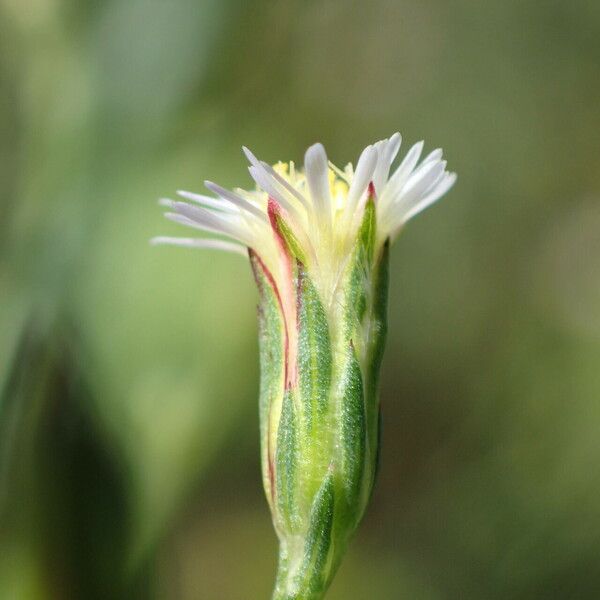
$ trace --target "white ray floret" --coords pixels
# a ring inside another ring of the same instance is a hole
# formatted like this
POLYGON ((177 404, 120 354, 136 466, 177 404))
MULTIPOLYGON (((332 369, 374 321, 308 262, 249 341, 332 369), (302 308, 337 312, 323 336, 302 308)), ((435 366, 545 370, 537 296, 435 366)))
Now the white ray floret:
POLYGON ((152 245, 170 245, 193 248, 215 249, 225 251, 237 253, 247 257, 247 249, 243 245, 218 239, 196 238, 187 238, 175 237, 159 236, 152 239, 152 245))
POLYGON ((230 202, 230 203, 263 221, 266 221, 265 210, 260 208, 253 203, 235 193, 225 189, 218 185, 207 180, 204 183, 206 188, 219 196, 224 200, 230 202))
POLYGON ((332 206, 330 194, 329 171, 328 161, 323 144, 317 143, 308 148, 305 155, 305 173, 309 191, 317 221, 321 222, 325 228, 330 228, 332 219, 332 206))

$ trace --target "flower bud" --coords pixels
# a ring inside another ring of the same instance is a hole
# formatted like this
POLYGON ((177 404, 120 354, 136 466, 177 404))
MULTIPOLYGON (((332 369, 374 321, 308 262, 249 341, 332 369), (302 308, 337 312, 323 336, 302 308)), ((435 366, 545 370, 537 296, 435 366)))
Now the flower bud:
POLYGON ((260 404, 261 453, 264 487, 280 542, 280 558, 273 600, 320 600, 329 585, 349 541, 363 515, 374 484, 379 452, 379 405, 377 393, 379 371, 385 342, 389 246, 407 221, 441 197, 453 184, 457 175, 447 172, 440 148, 418 163, 424 143, 414 144, 390 177, 390 168, 401 146, 399 133, 366 147, 354 168, 349 164, 342 170, 329 163, 322 144, 315 144, 306 151, 303 172, 289 162, 270 167, 244 148, 257 189, 229 191, 209 181, 205 184, 218 198, 180 191, 179 196, 196 204, 165 199, 160 202, 170 209, 165 217, 184 225, 229 239, 156 237, 153 242, 229 251, 249 256, 259 290, 260 404))
POLYGON ((274 276, 255 252, 249 252, 260 294, 259 327, 261 374, 260 409, 262 460, 265 489, 281 545, 278 578, 274 598, 320 598, 328 586, 350 539, 362 517, 372 490, 377 465, 379 444, 379 406, 377 394, 377 381, 386 332, 386 306, 388 279, 389 243, 383 243, 375 254, 376 205, 372 194, 367 201, 361 226, 331 299, 323 298, 309 270, 298 255, 297 246, 281 215, 273 208, 271 221, 279 241, 281 271, 288 274, 289 280, 278 286, 274 276))

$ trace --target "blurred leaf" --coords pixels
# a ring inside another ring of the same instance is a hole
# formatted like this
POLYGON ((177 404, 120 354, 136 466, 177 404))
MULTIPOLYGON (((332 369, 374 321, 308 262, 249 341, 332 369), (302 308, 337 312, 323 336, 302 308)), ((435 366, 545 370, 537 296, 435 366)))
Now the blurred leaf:
POLYGON ((130 520, 122 460, 114 452, 94 418, 94 405, 85 379, 84 354, 79 336, 65 321, 49 323, 43 319, 31 319, 23 335, 1 398, 0 456, 2 466, 0 526, 11 533, 4 555, 6 560, 24 544, 36 559, 40 577, 45 583, 44 598, 123 598, 127 587, 124 567, 130 529, 130 520))

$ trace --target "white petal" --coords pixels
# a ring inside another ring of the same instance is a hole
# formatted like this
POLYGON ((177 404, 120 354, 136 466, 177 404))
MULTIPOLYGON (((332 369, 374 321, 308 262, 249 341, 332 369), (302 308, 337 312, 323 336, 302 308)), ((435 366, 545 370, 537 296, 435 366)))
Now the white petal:
POLYGON ((177 194, 181 197, 199 204, 203 206, 213 208, 221 211, 239 214, 239 211, 237 207, 222 201, 222 199, 216 199, 211 197, 190 192, 178 189, 177 194))
POLYGON ((455 183, 457 178, 457 174, 453 172, 446 172, 443 179, 437 184, 433 190, 428 190, 427 196, 436 196, 436 199, 445 194, 455 183))
POLYGON ((401 133, 397 132, 390 137, 388 144, 388 158, 390 165, 391 165, 396 157, 401 146, 402 138, 401 133))
POLYGON ((203 182, 208 189, 222 198, 230 202, 243 210, 253 215, 259 219, 266 222, 266 217, 265 213, 252 203, 231 191, 228 190, 210 181, 203 182))
POLYGON ((430 187, 437 182, 444 172, 445 168, 445 163, 438 162, 434 163, 433 162, 426 165, 424 169, 410 178, 403 190, 401 196, 396 203, 399 206, 406 207, 417 201, 424 196, 430 187))
POLYGON ((387 149, 388 140, 383 140, 376 143, 374 146, 377 152, 377 162, 372 176, 372 180, 374 184, 377 196, 380 196, 384 184, 387 179, 387 174, 389 171, 389 163, 386 167, 387 149))
POLYGON ((288 214, 289 220, 289 224, 303 247, 311 256, 315 255, 313 246, 310 239, 305 230, 305 224, 306 220, 300 213, 294 204, 291 203, 284 195, 285 190, 281 190, 278 186, 277 180, 267 171, 263 165, 253 154, 248 148, 243 147, 244 152, 248 158, 252 165, 248 169, 252 177, 259 186, 270 196, 283 207, 288 214))
POLYGON ((239 240, 248 245, 252 236, 245 223, 235 216, 222 213, 216 213, 200 207, 190 205, 183 202, 174 202, 173 207, 177 214, 181 215, 191 221, 215 231, 219 232, 239 240))
POLYGON ((270 196, 288 210, 293 209, 293 208, 278 188, 273 178, 265 169, 263 165, 247 147, 243 146, 242 149, 252 166, 248 169, 251 176, 257 184, 260 187, 270 196))
POLYGON ((245 145, 242 149, 252 166, 249 169, 250 175, 260 187, 298 220, 301 218, 297 210, 282 193, 272 175, 267 171, 263 165, 249 149, 245 145))
POLYGON ((424 164, 430 161, 436 161, 441 159, 443 154, 443 150, 441 148, 437 148, 428 154, 423 160, 421 164, 424 164))
POLYGON ((299 227, 302 222, 302 217, 294 205, 290 203, 288 199, 284 195, 277 187, 273 179, 264 169, 260 164, 257 166, 250 166, 248 169, 251 176, 255 181, 267 194, 281 205, 298 224, 299 227))
POLYGON ((371 181, 377 162, 378 154, 375 146, 368 146, 361 154, 348 193, 344 214, 345 222, 350 223, 356 209, 358 201, 371 181))
POLYGON ((250 150, 250 149, 245 146, 242 146, 242 149, 245 155, 248 160, 252 165, 256 166, 260 165, 260 161, 258 159, 250 150))
POLYGON ((406 222, 414 217, 443 196, 454 184, 457 178, 455 173, 446 173, 440 182, 436 185, 434 189, 425 196, 408 211, 407 212, 404 217, 403 222, 406 222))
POLYGON ((375 145, 378 152, 378 161, 373 176, 373 181, 375 186, 376 194, 380 197, 387 182, 391 165, 399 149, 401 141, 401 137, 399 133, 395 133, 389 140, 383 140, 375 145))
POLYGON ((150 240, 151 245, 170 245, 193 248, 199 248, 214 249, 226 251, 239 254, 243 256, 247 256, 247 250, 245 246, 234 243, 216 239, 186 238, 159 236, 150 240))
POLYGON ((268 164, 262 161, 261 160, 261 164, 266 171, 287 191, 295 197, 305 208, 309 208, 310 205, 307 199, 291 184, 268 164))
POLYGON ((420 141, 412 146, 390 179, 386 188, 386 195, 389 191, 393 196, 400 190, 410 175, 417 163, 421 154, 423 148, 424 142, 420 141))
POLYGON ((318 143, 309 147, 305 154, 304 164, 305 166, 305 174, 316 214, 320 222, 330 223, 331 219, 331 203, 328 174, 328 163, 326 153, 322 144, 318 143))
POLYGON ((242 149, 252 166, 249 169, 250 175, 261 188, 284 208, 285 208, 290 215, 298 221, 298 226, 302 225, 302 218, 295 206, 291 204, 278 187, 278 183, 264 167, 263 165, 245 145, 242 149))
MULTIPOLYGON (((389 219, 393 223, 392 228, 394 228, 405 223, 436 201, 451 188, 457 178, 454 173, 441 172, 435 179, 433 185, 429 185, 427 189, 423 192, 423 187, 426 183, 426 181, 421 182, 418 186, 414 188, 410 194, 402 197, 400 201, 390 210, 393 216, 389 219), (422 188, 420 192, 418 188, 422 188)), ((429 175, 433 176, 435 170, 429 175)))
POLYGON ((165 218, 166 218, 176 223, 184 225, 202 231, 211 233, 222 234, 223 232, 219 229, 205 225, 199 223, 179 213, 173 212, 168 212, 164 214, 165 218))
POLYGON ((444 171, 446 166, 446 161, 430 161, 419 166, 419 168, 415 170, 406 183, 402 191, 403 197, 406 195, 411 195, 415 189, 421 194, 425 192, 444 171))

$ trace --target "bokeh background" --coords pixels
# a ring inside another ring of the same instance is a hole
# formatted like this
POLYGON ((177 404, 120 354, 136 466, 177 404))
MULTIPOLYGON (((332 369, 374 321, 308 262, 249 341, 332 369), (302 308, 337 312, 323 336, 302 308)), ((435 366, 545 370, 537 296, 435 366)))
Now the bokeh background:
POLYGON ((364 145, 400 129, 406 147, 424 137, 428 151, 442 145, 459 182, 438 206, 414 220, 393 248, 389 342, 383 369, 384 436, 381 473, 370 509, 330 592, 331 600, 397 599, 418 600, 592 600, 600 597, 600 7, 598 0, 423 0, 311 0, 0 0, 0 598, 8 600, 259 600, 270 596, 277 546, 260 483, 257 408, 256 295, 248 264, 237 256, 148 246, 150 236, 184 233, 163 219, 155 200, 181 188, 201 191, 205 177, 229 186, 250 184, 240 146, 246 143, 265 160, 301 159, 308 144, 322 140, 335 163, 354 161, 364 145))

